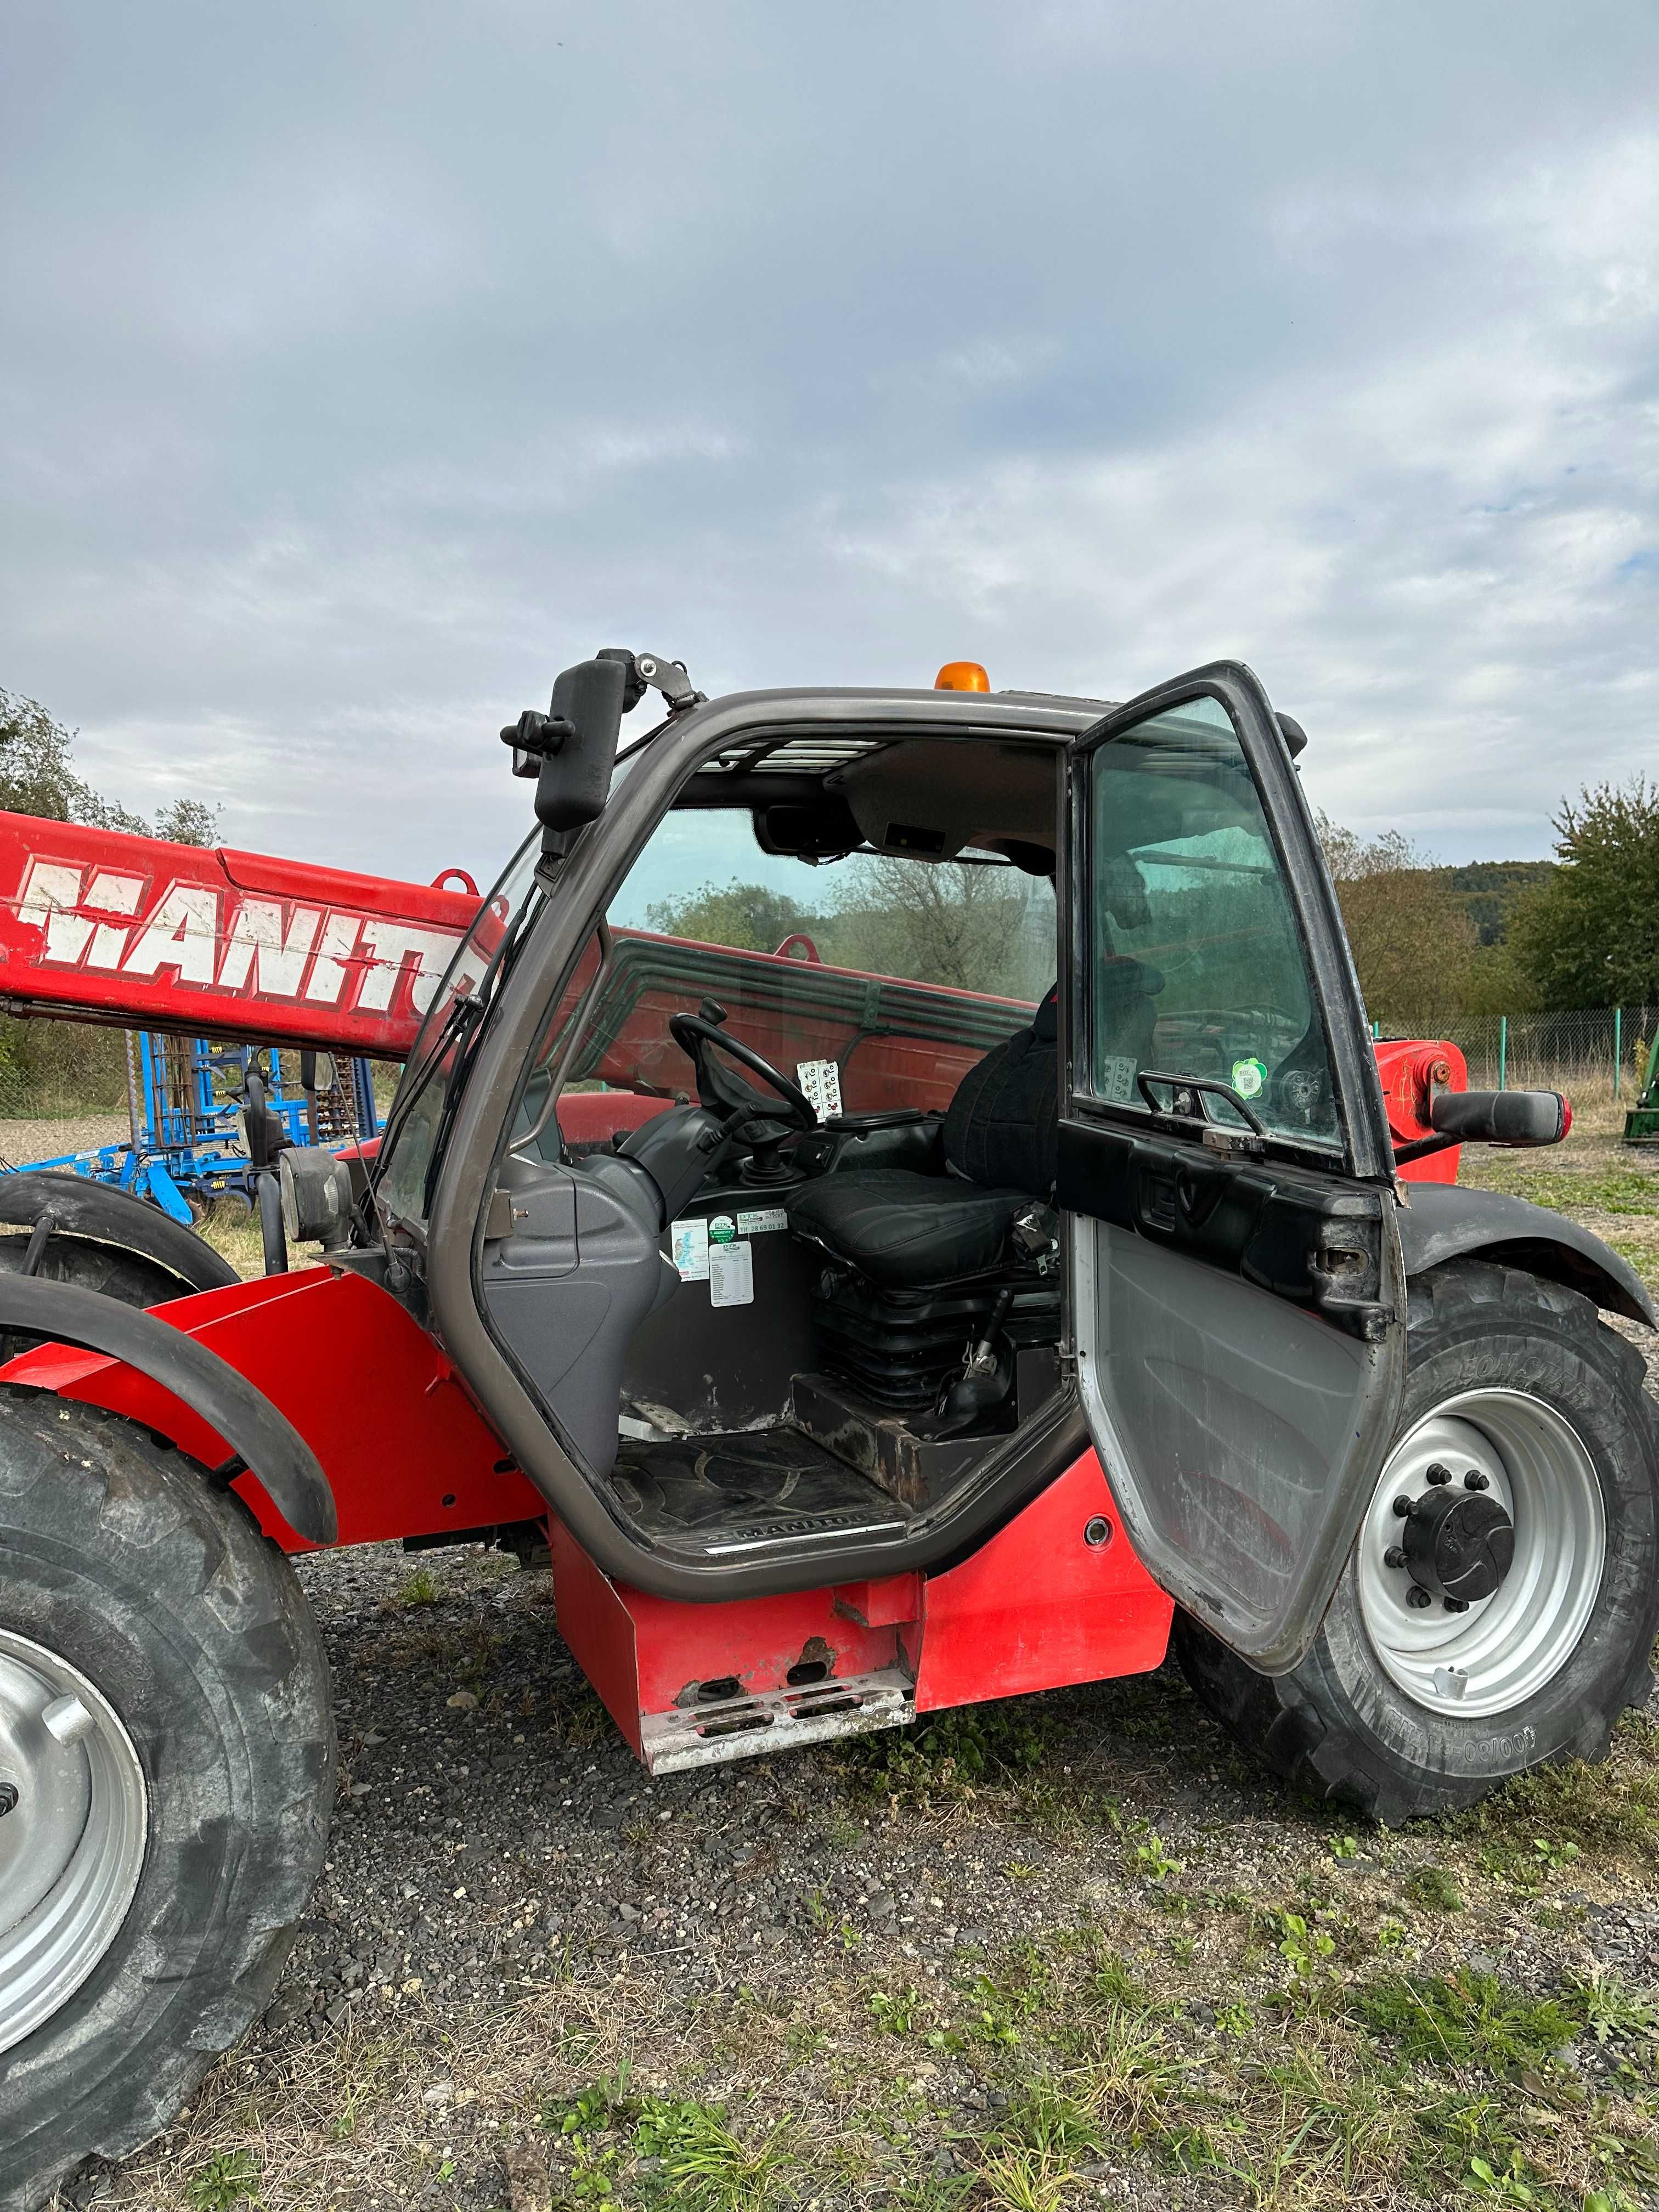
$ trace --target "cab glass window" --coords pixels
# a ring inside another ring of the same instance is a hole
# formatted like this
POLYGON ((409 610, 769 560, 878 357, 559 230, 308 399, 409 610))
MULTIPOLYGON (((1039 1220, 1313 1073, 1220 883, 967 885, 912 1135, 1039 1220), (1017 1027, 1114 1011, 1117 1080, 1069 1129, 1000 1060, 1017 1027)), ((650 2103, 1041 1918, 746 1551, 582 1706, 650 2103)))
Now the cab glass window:
POLYGON ((1055 909, 1052 875, 1019 866, 1001 852, 970 850, 939 860, 866 850, 817 864, 762 850, 747 809, 701 808, 668 814, 641 854, 608 914, 610 936, 596 988, 592 959, 585 960, 550 1018, 540 1066, 562 1060, 564 1092, 602 1089, 670 1099, 690 1090, 692 1067, 666 1026, 673 1012, 696 1013, 708 1000, 725 1011, 725 1029, 808 1091, 823 1113, 945 1108, 967 1068, 1030 1018, 1055 978, 1055 909), (589 994, 575 1050, 565 1058, 569 1022, 582 995, 589 994))
MULTIPOLYGON (((1100 1103, 1146 1112, 1144 1078, 1162 1106, 1170 1095, 1156 1076, 1201 1077, 1223 1085, 1273 1135, 1334 1148, 1340 1141, 1329 1058, 1291 900, 1253 780, 1229 716, 1218 701, 1200 698, 1122 732, 1090 754, 1085 866, 1089 975, 1079 986, 1087 1013, 1086 1089, 1100 1103)), ((1224 1096, 1211 1094, 1205 1109, 1216 1121, 1239 1129, 1247 1120, 1224 1096)))

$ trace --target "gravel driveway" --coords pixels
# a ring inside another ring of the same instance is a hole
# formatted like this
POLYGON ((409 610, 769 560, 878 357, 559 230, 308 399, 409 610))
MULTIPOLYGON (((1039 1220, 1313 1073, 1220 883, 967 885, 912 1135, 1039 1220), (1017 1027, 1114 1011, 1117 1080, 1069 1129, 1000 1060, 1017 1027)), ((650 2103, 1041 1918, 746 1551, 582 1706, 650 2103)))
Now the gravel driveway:
POLYGON ((1483 2166, 1547 2204, 1582 2206, 1598 2179, 1618 2183, 1607 2204, 1651 2203, 1659 1960, 1659 1728, 1632 1716, 1611 1768, 1534 1778, 1476 1814, 1389 1836, 1306 1813, 1237 1759, 1171 1672, 982 1709, 933 1727, 653 1783, 631 1759, 556 1635, 549 1576, 475 1548, 409 1557, 388 1547, 303 1563, 336 1671, 343 1771, 329 1868, 270 2011, 169 2136, 117 2172, 86 2176, 64 2201, 175 2209, 419 2206, 540 2212, 553 2205, 783 2206, 1340 2203, 1361 2176, 1377 2205, 1442 2203, 1483 2166), (1432 2011, 1443 2056, 1388 2009, 1409 1989, 1432 2011))
MULTIPOLYGON (((732 2212, 771 2208, 1160 2206, 1503 2203, 1595 2212, 1659 2203, 1659 1719, 1628 1715, 1607 1767, 1547 1769, 1468 1815, 1391 1834, 1304 1809, 1234 1753, 1171 1671, 949 1715, 933 1726, 653 1783, 635 1765, 559 1640, 548 1576, 476 1548, 410 1556, 390 1546, 301 1563, 335 1668, 343 1769, 329 1867, 270 2010, 168 2136, 117 2172, 85 2176, 65 2200, 188 2212, 417 2205, 447 2212, 665 2204, 732 2212)), ((1649 1201, 1600 1182, 1583 1200, 1649 1228, 1649 1201)))

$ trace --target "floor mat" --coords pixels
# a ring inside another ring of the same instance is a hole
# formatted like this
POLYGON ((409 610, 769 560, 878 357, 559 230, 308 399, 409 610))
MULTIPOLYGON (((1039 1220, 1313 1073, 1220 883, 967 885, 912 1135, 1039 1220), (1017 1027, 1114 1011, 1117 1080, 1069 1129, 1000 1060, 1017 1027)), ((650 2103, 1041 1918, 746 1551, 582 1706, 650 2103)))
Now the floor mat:
POLYGON ((796 1429, 786 1427, 757 1431, 622 1443, 611 1482, 623 1509, 647 1529, 708 1532, 801 1523, 834 1527, 848 1521, 890 1522, 903 1514, 881 1490, 796 1429))

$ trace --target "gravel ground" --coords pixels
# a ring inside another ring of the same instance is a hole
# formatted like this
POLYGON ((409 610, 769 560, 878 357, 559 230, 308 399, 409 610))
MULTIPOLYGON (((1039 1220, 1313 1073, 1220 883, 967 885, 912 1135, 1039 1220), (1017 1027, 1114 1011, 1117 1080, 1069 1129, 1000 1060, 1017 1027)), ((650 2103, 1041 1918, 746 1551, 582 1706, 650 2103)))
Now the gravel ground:
POLYGON ((301 1563, 335 1668, 343 1769, 329 1866, 270 2010, 168 2136, 119 2170, 85 2177, 64 2201, 186 2212, 417 2205, 455 2212, 672 2203, 752 2212, 769 2207, 1168 2205, 1499 2203, 1603 2212, 1659 2203, 1659 1717, 1628 1716, 1608 1766, 1531 1776, 1474 1814, 1389 1835, 1306 1811, 1234 1754, 1172 1671, 949 1716, 932 1728, 653 1782, 635 1765, 558 1638, 549 1577, 475 1547, 410 1557, 390 1546, 301 1563))
POLYGON ((15 1166, 99 1149, 105 1146, 126 1142, 130 1133, 127 1115, 124 1113, 106 1115, 82 1115, 67 1119, 0 1120, 0 1160, 15 1166))

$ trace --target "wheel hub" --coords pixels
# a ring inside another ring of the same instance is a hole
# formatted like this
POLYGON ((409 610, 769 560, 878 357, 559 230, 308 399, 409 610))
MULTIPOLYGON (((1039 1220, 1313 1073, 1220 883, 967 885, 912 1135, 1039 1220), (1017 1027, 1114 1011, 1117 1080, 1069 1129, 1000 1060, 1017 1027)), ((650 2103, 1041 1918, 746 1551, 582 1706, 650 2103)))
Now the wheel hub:
POLYGON ((1515 1528, 1508 1513, 1487 1489, 1487 1478, 1471 1469, 1462 1487, 1436 1486, 1409 1504, 1398 1547, 1413 1585, 1455 1612, 1495 1595, 1514 1561, 1515 1528))
POLYGON ((1365 1630, 1384 1673, 1418 1705, 1471 1719, 1514 1711, 1559 1672, 1578 1642, 1595 1603, 1606 1556, 1606 1516, 1594 1462, 1581 1437, 1558 1409, 1526 1392, 1497 1389, 1465 1392, 1445 1401, 1398 1441, 1389 1456, 1362 1527, 1353 1565, 1365 1630))
POLYGON ((143 1865, 147 1824, 146 1789, 137 1753, 117 1713, 91 1681, 58 1654, 0 1629, 0 2051, 21 2041, 59 2008, 94 1969, 126 1917, 143 1865))

